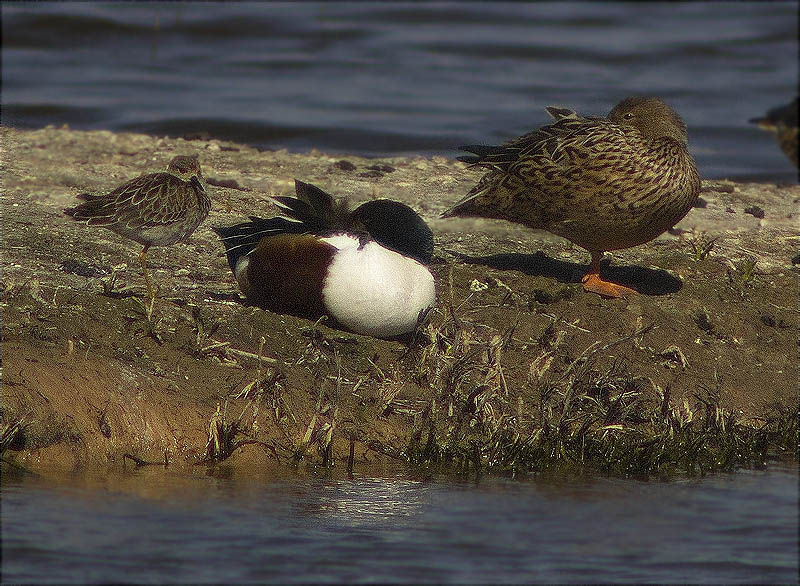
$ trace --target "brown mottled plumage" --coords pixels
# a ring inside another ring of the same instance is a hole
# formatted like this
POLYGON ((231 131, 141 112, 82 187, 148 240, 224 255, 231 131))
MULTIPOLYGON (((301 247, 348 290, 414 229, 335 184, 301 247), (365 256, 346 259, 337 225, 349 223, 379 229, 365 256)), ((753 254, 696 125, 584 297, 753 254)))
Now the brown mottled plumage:
POLYGON ((599 263, 603 252, 631 247, 650 241, 680 221, 692 207, 699 195, 700 181, 695 165, 689 153, 686 126, 677 114, 658 97, 630 97, 617 104, 606 118, 580 116, 569 109, 547 108, 555 122, 497 147, 471 146, 462 148, 478 156, 464 156, 459 160, 490 169, 465 198, 446 211, 443 216, 478 216, 508 220, 559 235, 588 250, 592 255, 592 267, 584 279, 584 289, 609 297, 632 293, 632 289, 604 281, 599 277, 599 263))
POLYGON ((798 97, 791 103, 769 110, 765 116, 758 118, 751 119, 750 122, 756 124, 761 128, 775 134, 781 148, 788 158, 793 162, 795 166, 800 166, 798 159, 798 97))
POLYGON ((146 266, 146 255, 150 246, 165 246, 187 240, 209 213, 212 203, 207 195, 197 155, 191 156, 176 156, 170 162, 166 172, 143 175, 124 183, 106 195, 81 194, 76 197, 85 201, 77 207, 65 209, 65 214, 79 221, 86 221, 88 225, 102 226, 143 245, 140 259, 151 302, 149 312, 151 313, 155 296, 146 266))

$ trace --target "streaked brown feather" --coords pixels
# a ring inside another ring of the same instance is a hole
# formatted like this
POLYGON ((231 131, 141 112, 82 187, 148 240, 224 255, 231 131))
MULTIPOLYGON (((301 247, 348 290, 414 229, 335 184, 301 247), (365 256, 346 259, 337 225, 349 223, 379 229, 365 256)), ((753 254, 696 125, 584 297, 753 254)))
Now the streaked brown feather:
POLYGON ((167 245, 187 239, 207 216, 211 207, 211 202, 205 190, 199 165, 195 157, 179 156, 171 161, 167 171, 140 176, 121 185, 106 195, 81 194, 77 197, 86 201, 75 208, 66 209, 65 213, 76 220, 87 221, 88 225, 102 226, 145 245, 167 245))
POLYGON ((568 239, 592 252, 620 249, 647 242, 678 222, 691 208, 699 193, 700 182, 694 163, 685 146, 685 127, 675 113, 659 100, 654 106, 661 118, 644 120, 642 97, 622 101, 606 118, 581 117, 563 109, 553 111, 555 122, 482 153, 471 164, 489 169, 476 186, 443 216, 479 216, 509 220, 534 228, 544 229, 568 239), (639 126, 626 125, 625 112, 639 107, 639 126))

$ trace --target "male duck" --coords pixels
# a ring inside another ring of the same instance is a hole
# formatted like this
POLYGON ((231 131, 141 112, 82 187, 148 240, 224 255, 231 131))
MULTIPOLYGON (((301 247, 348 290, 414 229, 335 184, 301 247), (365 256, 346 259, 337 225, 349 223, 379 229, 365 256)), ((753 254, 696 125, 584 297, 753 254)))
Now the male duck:
POLYGON ((242 292, 253 302, 270 310, 315 319, 325 314, 352 332, 385 338, 398 336, 412 331, 436 300, 433 276, 425 265, 430 261, 433 249, 433 235, 426 223, 409 207, 399 202, 382 199, 366 202, 350 213, 346 200, 336 200, 318 187, 295 180, 296 197, 279 196, 271 199, 287 214, 267 219, 251 217, 250 221, 233 226, 214 228, 224 243, 229 264, 242 292))
POLYGON ((479 216, 509 220, 559 235, 588 250, 592 257, 591 268, 582 281, 586 290, 609 298, 635 293, 633 289, 601 279, 599 265, 603 252, 635 246, 650 241, 680 221, 694 205, 700 192, 700 179, 689 151, 686 126, 674 110, 657 97, 630 97, 617 104, 606 118, 583 117, 568 109, 547 108, 555 122, 497 147, 471 146, 461 148, 477 155, 458 159, 490 170, 467 195, 442 216, 479 216))

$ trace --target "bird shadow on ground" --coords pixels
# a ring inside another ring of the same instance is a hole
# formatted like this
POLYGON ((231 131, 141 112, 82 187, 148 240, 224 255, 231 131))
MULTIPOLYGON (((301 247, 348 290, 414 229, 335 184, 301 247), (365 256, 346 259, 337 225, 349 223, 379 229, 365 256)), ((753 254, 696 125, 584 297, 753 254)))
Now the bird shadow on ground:
MULTIPOLYGON (((516 270, 532 276, 542 276, 555 279, 565 283, 579 283, 590 266, 550 258, 540 251, 533 254, 508 253, 477 257, 454 252, 452 253, 464 262, 481 265, 502 270, 516 270)), ((623 266, 613 267, 609 266, 610 261, 605 261, 600 264, 603 278, 635 289, 642 294, 654 296, 674 293, 682 289, 682 281, 665 270, 647 268, 639 266, 623 266)))

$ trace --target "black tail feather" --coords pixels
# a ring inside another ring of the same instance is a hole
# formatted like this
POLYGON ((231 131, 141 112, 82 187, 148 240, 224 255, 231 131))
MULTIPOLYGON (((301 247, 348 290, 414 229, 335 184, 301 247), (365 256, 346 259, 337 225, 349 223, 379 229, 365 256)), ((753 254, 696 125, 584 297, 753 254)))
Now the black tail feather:
POLYGON ((295 189, 297 198, 308 203, 312 209, 318 212, 324 213, 333 208, 334 201, 333 197, 316 186, 299 180, 295 179, 295 189))
POLYGON ((306 202, 290 196, 274 196, 270 199, 289 217, 298 221, 308 224, 311 229, 316 229, 321 221, 317 213, 312 206, 306 202))
POLYGON ((300 222, 280 217, 265 219, 251 216, 250 221, 227 227, 213 227, 214 232, 218 234, 226 249, 227 259, 230 267, 234 271, 239 258, 252 252, 258 245, 262 238, 284 233, 305 233, 309 231, 307 226, 300 222))
POLYGON ((304 223, 310 231, 317 232, 326 230, 346 227, 349 214, 349 209, 346 197, 338 200, 314 185, 295 180, 296 197, 288 196, 275 196, 271 198, 286 214, 290 218, 304 223))
POLYGON ((335 202, 333 197, 314 185, 295 180, 296 197, 290 196, 275 196, 271 198, 276 205, 284 211, 286 217, 279 216, 266 219, 250 216, 250 221, 228 227, 213 227, 225 245, 227 258, 230 266, 234 271, 239 258, 252 252, 258 245, 262 238, 285 233, 299 234, 306 233, 318 233, 332 228, 338 213, 345 208, 335 202))

